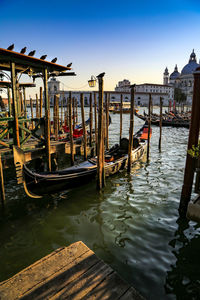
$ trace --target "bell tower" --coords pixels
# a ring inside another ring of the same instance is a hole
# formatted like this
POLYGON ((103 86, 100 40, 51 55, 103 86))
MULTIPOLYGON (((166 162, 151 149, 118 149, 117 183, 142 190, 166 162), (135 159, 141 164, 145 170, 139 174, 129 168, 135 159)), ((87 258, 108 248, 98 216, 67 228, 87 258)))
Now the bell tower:
POLYGON ((168 85, 169 83, 169 74, 168 69, 166 66, 163 76, 163 83, 164 85, 168 85))

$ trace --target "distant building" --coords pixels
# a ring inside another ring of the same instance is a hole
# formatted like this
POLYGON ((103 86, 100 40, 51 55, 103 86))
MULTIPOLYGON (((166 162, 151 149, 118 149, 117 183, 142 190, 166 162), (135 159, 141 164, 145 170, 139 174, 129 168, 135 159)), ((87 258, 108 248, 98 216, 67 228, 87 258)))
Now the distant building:
POLYGON ((182 69, 180 74, 178 71, 178 68, 176 64, 174 70, 170 75, 167 68, 165 70, 163 76, 163 83, 165 84, 169 84, 171 87, 176 88, 180 88, 182 91, 186 96, 186 100, 188 104, 192 103, 193 88, 194 82, 194 78, 193 73, 200 64, 197 63, 196 55, 193 50, 190 56, 189 61, 182 69))

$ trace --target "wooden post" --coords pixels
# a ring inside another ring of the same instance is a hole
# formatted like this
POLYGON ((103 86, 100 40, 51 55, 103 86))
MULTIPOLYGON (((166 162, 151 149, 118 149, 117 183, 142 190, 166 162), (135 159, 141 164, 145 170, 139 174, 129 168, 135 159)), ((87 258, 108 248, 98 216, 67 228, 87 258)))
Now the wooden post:
POLYGON ((40 118, 42 118, 42 114, 43 100, 43 96, 42 87, 40 87, 40 118))
MULTIPOLYGON (((129 139, 128 156, 128 169, 127 167, 128 172, 131 172, 132 160, 132 155, 133 141, 133 137, 134 121, 134 98, 135 88, 135 84, 133 85, 131 85, 131 104, 130 121, 129 135, 129 139)), ((122 101, 122 98, 121 99, 122 101)))
POLYGON ((74 150, 73 135, 72 119, 72 94, 73 93, 69 92, 69 126, 70 140, 70 144, 71 160, 71 165, 74 165, 74 150))
MULTIPOLYGON (((199 102, 200 96, 200 68, 199 66, 193 74, 194 76, 193 99, 192 104, 191 122, 189 131, 188 146, 188 150, 192 148, 193 145, 197 147, 199 137, 200 119, 200 100, 199 102)), ((179 208, 179 213, 181 217, 186 217, 187 207, 190 200, 193 182, 195 166, 195 159, 193 158, 187 153, 186 162, 185 168, 184 179, 181 196, 179 208)))
POLYGON ((4 209, 5 199, 5 191, 4 184, 3 169, 2 164, 1 153, 0 155, 0 194, 2 206, 4 209))
POLYGON ((13 107, 14 125, 14 145, 20 147, 19 129, 18 117, 17 110, 17 97, 16 82, 16 78, 15 63, 13 62, 11 62, 11 73, 12 91, 12 97, 13 103, 12 101, 13 107))
POLYGON ((109 147, 109 110, 110 98, 110 94, 108 93, 106 93, 106 104, 105 102, 106 106, 106 148, 108 151, 109 147))
MULTIPOLYGON (((30 100, 31 112, 31 119, 34 119, 33 118, 33 103, 32 99, 30 96, 30 100)), ((31 120, 32 128, 33 130, 34 128, 33 120, 31 120)))
POLYGON ((43 72, 44 82, 44 92, 45 110, 45 139, 46 145, 45 145, 46 150, 47 162, 48 170, 51 171, 51 162, 50 145, 50 103, 48 93, 48 89, 47 85, 48 79, 48 72, 46 67, 43 72))
POLYGON ((61 101, 61 119, 60 117, 61 123, 61 129, 63 125, 63 98, 61 101))
POLYGON ((10 89, 8 86, 7 90, 8 98, 9 112, 9 117, 13 116, 12 115, 12 107, 10 93, 10 89))
POLYGON ((78 124, 78 101, 76 97, 75 101, 76 99, 76 124, 78 124))
POLYGON ((90 147, 92 147, 92 135, 93 121, 92 106, 92 93, 90 93, 90 115, 89 113, 90 119, 90 147))
POLYGON ((162 97, 160 97, 160 125, 159 123, 160 127, 160 131, 159 144, 158 149, 159 147, 159 151, 161 151, 161 146, 162 132, 162 106, 163 104, 162 97))
POLYGON ((23 88, 23 94, 24 108, 24 115, 26 119, 27 117, 27 109, 26 96, 26 91, 24 86, 23 88))
POLYGON ((103 121, 103 87, 104 89, 103 82, 103 77, 105 73, 103 73, 97 76, 99 84, 99 101, 98 110, 99 108, 98 115, 98 141, 97 150, 98 148, 97 155, 97 187, 98 189, 102 189, 103 186, 104 188, 105 183, 105 179, 104 160, 104 137, 103 128, 104 130, 103 121))
POLYGON ((120 109, 120 140, 121 142, 122 134, 122 116, 123 102, 123 94, 121 94, 120 109))
POLYGON ((39 118, 39 105, 38 100, 38 96, 36 93, 36 118, 39 118))
POLYGON ((75 100, 73 96, 72 100, 73 112, 73 131, 75 127, 75 100))
POLYGON ((54 95, 54 130, 55 140, 58 140, 58 136, 59 122, 59 113, 58 108, 59 110, 58 102, 59 104, 59 97, 58 95, 54 95))
POLYGON ((98 128, 97 124, 98 126, 97 121, 97 104, 96 97, 96 93, 94 93, 94 109, 95 123, 95 138, 96 152, 96 156, 97 154, 97 149, 98 139, 98 135, 97 126, 98 128))
POLYGON ((85 125, 84 107, 84 97, 82 92, 80 96, 81 106, 81 112, 82 120, 83 136, 84 152, 84 160, 87 160, 87 135, 85 125))
POLYGON ((151 94, 149 94, 149 100, 148 115, 148 134, 147 149, 147 161, 149 160, 150 146, 150 138, 151 122, 151 113, 152 101, 151 94))

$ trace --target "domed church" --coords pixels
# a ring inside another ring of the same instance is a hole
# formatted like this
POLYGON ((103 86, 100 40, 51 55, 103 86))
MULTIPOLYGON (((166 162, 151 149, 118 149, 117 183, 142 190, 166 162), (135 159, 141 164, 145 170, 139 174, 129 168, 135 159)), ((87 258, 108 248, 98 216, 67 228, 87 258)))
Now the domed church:
POLYGON ((177 65, 175 66, 174 70, 170 75, 167 68, 165 70, 163 76, 163 84, 169 85, 174 87, 175 88, 179 88, 183 91, 182 92, 186 94, 188 104, 192 102, 193 87, 194 81, 193 73, 200 64, 197 63, 196 55, 194 52, 194 48, 190 56, 188 64, 185 65, 182 70, 181 73, 179 73, 177 65))

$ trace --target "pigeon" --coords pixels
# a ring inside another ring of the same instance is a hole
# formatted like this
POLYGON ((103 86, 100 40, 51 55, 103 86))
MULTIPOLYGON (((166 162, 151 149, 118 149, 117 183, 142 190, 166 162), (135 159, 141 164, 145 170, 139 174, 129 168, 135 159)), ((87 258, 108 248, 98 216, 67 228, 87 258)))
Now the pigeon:
POLYGON ((47 56, 48 55, 42 55, 40 58, 41 60, 45 60, 47 56))
POLYGON ((73 66, 72 65, 72 63, 70 63, 66 66, 69 67, 73 66))
POLYGON ((6 49, 12 51, 14 48, 14 44, 11 45, 6 49))
POLYGON ((21 49, 20 53, 23 54, 26 52, 27 47, 25 47, 21 49))
POLYGON ((58 58, 55 58, 50 62, 55 63, 56 63, 57 59, 58 58))
POLYGON ((35 50, 31 51, 28 55, 29 56, 34 56, 36 51, 37 50, 35 50))

